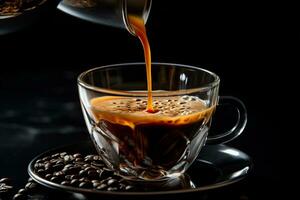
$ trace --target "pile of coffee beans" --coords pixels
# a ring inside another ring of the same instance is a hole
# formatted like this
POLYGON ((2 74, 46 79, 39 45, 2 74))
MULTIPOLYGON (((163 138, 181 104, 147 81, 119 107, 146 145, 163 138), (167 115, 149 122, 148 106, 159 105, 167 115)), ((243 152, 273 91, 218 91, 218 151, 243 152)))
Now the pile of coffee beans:
POLYGON ((99 155, 89 155, 83 156, 81 153, 69 154, 66 152, 61 152, 40 159, 35 161, 34 168, 34 172, 43 178, 47 180, 64 186, 68 186, 87 189, 91 189, 103 191, 131 191, 135 189, 134 186, 115 173, 111 170, 107 168, 99 155))
POLYGON ((14 196, 13 193, 13 188, 11 180, 8 178, 0 178, 0 198, 1 200, 4 199, 23 200, 27 200, 28 199, 28 195, 32 194, 35 192, 38 185, 36 182, 35 182, 30 178, 29 178, 27 183, 24 188, 18 190, 18 191, 14 196))

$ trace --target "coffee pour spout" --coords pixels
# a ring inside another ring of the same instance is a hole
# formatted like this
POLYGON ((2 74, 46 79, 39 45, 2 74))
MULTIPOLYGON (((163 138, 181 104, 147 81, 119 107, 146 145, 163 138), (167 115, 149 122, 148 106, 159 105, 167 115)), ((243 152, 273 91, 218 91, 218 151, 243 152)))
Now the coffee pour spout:
POLYGON ((152 0, 0 0, 0 35, 1 35, 17 31, 44 17, 49 13, 54 12, 56 8, 68 14, 81 19, 98 24, 126 29, 132 34, 135 34, 128 21, 128 16, 133 15, 142 19, 146 24, 151 8, 152 0))

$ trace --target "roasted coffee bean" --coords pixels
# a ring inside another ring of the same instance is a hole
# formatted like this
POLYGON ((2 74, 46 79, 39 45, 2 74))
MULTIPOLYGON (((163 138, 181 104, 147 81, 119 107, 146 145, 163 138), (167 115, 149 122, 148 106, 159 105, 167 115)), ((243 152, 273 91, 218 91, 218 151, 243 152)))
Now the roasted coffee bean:
POLYGON ((119 189, 116 187, 109 187, 108 186, 107 191, 117 191, 119 189))
POLYGON ((55 164, 60 160, 62 159, 52 159, 48 162, 51 163, 52 165, 55 164))
POLYGON ((65 175, 65 179, 67 180, 71 180, 71 176, 73 175, 65 175))
POLYGON ((104 183, 101 184, 101 185, 96 188, 99 190, 103 190, 108 187, 107 186, 105 183, 104 183))
POLYGON ((66 155, 64 156, 64 160, 67 164, 68 163, 74 160, 74 157, 71 155, 66 155))
POLYGON ((18 192, 20 194, 27 194, 27 190, 23 188, 21 189, 19 189, 18 192))
POLYGON ((84 164, 83 166, 84 168, 89 167, 90 167, 90 164, 84 164))
POLYGON ((84 178, 80 178, 79 181, 82 182, 89 181, 89 179, 85 177, 84 178))
POLYGON ((61 178, 55 176, 51 178, 50 181, 57 183, 61 182, 61 178))
POLYGON ((85 170, 83 171, 88 171, 94 169, 91 167, 87 167, 83 169, 85 170))
POLYGON ((49 158, 51 157, 47 156, 41 159, 44 161, 47 161, 51 159, 49 158))
POLYGON ((11 180, 8 178, 1 178, 0 181, 0 183, 4 183, 9 184, 11 183, 11 180))
POLYGON ((125 184, 120 183, 119 186, 120 191, 121 190, 125 190, 126 186, 125 184))
POLYGON ((108 179, 107 185, 110 186, 118 184, 117 180, 115 179, 110 179, 109 181, 108 179))
POLYGON ((57 165, 53 165, 52 169, 54 170, 52 171, 57 171, 61 170, 64 166, 63 164, 55 164, 57 165))
POLYGON ((66 152, 62 152, 61 154, 60 152, 60 157, 62 157, 62 158, 66 155, 68 154, 66 152))
POLYGON ((37 159, 35 163, 42 163, 43 162, 42 159, 38 159, 38 161, 37 159))
POLYGON ((64 169, 70 168, 74 166, 73 164, 68 164, 64 166, 64 169))
POLYGON ((52 174, 46 174, 45 177, 48 181, 49 180, 52 178, 52 174))
POLYGON ((31 192, 35 191, 35 190, 37 187, 38 186, 37 183, 33 182, 28 182, 25 186, 25 188, 26 190, 31 192))
POLYGON ((79 153, 77 153, 72 155, 74 156, 72 157, 77 158, 82 158, 82 155, 79 153))
POLYGON ((69 186, 70 184, 70 182, 68 181, 63 181, 62 180, 61 185, 69 186))
POLYGON ((65 175, 66 174, 62 171, 60 171, 55 173, 52 175, 59 177, 64 177, 65 175))
POLYGON ((44 169, 50 169, 53 165, 51 162, 47 162, 44 167, 46 168, 44 169))
POLYGON ((13 200, 27 200, 27 196, 24 194, 17 193, 17 195, 16 193, 13 197, 13 200))
POLYGON ((125 189, 126 191, 130 191, 134 189, 134 187, 130 185, 126 186, 125 189))
POLYGON ((97 161, 101 159, 101 157, 97 155, 94 155, 93 158, 94 161, 97 161))
POLYGON ((41 169, 37 170, 37 173, 41 176, 45 176, 46 172, 44 171, 46 170, 41 169))
POLYGON ((79 176, 82 177, 86 176, 87 175, 87 171, 83 170, 80 170, 79 172, 79 176))
POLYGON ((0 183, 0 194, 3 193, 1 194, 6 193, 7 193, 11 191, 13 188, 12 186, 8 185, 5 183, 0 183))
POLYGON ((101 185, 99 182, 92 182, 94 188, 96 188, 101 185))
POLYGON ((90 182, 81 182, 79 185, 80 188, 91 188, 92 187, 92 183, 90 182))
POLYGON ((85 157, 85 161, 92 161, 94 156, 95 155, 88 155, 85 157))
POLYGON ((51 155, 51 158, 57 158, 61 155, 58 153, 51 155))
POLYGON ((73 186, 79 186, 79 182, 80 183, 78 179, 75 179, 71 180, 70 184, 73 186))
POLYGON ((59 164, 64 164, 64 160, 62 159, 58 159, 56 162, 57 166, 59 164))
POLYGON ((75 179, 79 179, 79 176, 75 175, 71 175, 71 180, 75 179))
POLYGON ((27 181, 30 182, 34 182, 34 181, 30 176, 27 181))
POLYGON ((75 161, 78 162, 82 162, 84 160, 81 158, 76 158, 75 161))
POLYGON ((90 172, 89 170, 87 174, 89 178, 93 179, 98 177, 100 175, 94 170, 90 170, 90 172))
POLYGON ((36 169, 44 168, 44 164, 42 163, 35 163, 34 166, 35 170, 36 169))

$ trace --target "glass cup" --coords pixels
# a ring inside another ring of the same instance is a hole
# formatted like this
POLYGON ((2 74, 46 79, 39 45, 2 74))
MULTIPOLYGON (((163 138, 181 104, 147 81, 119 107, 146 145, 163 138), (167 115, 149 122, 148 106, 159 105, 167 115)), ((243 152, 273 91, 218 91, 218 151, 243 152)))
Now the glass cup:
POLYGON ((82 73, 78 78, 79 95, 86 124, 92 140, 98 152, 108 167, 114 170, 126 179, 144 181, 151 181, 166 180, 183 174, 197 157, 202 147, 207 143, 225 143, 237 137, 244 130, 247 120, 245 105, 235 97, 218 97, 220 78, 215 74, 207 70, 191 66, 166 63, 152 63, 153 102, 155 113, 146 113, 147 95, 147 87, 145 63, 125 63, 95 68, 82 73), (215 135, 208 134, 213 114, 217 106, 225 103, 233 105, 237 112, 237 121, 234 127, 227 132, 215 135))

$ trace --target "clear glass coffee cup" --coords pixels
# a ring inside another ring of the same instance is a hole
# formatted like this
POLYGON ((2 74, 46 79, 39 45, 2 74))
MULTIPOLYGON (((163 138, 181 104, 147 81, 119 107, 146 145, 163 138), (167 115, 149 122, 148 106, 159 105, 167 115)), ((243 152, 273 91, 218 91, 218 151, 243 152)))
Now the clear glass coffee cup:
POLYGON ((83 72, 78 78, 78 86, 81 105, 88 130, 95 147, 107 166, 112 169, 128 180, 145 181, 159 181, 177 177, 185 172, 197 157, 203 146, 209 143, 218 144, 227 142, 232 140, 242 133, 247 121, 246 109, 243 103, 235 97, 219 97, 219 90, 220 78, 214 73, 198 67, 177 64, 163 63, 152 63, 154 113, 146 112, 147 100, 147 85, 145 67, 145 63, 124 63, 99 67, 83 72), (225 133, 211 135, 209 131, 215 110, 222 104, 230 104, 236 108, 238 117, 235 126, 225 133))

